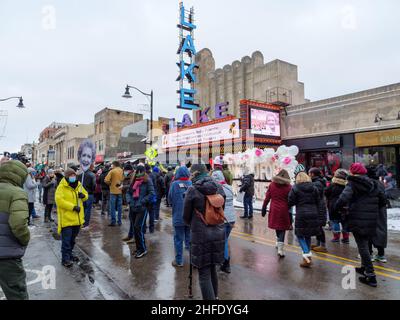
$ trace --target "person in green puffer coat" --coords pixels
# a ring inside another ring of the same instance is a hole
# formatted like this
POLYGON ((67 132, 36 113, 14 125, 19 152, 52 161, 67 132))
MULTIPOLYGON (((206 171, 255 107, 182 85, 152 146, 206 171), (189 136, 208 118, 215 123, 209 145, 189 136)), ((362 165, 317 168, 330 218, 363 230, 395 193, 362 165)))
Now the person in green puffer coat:
POLYGON ((30 239, 30 233, 28 227, 28 218, 29 214, 28 205, 28 195, 22 188, 25 181, 28 175, 28 171, 25 165, 19 161, 10 160, 0 165, 0 285, 7 299, 12 300, 27 300, 28 296, 26 282, 26 275, 22 261, 25 251, 30 239))

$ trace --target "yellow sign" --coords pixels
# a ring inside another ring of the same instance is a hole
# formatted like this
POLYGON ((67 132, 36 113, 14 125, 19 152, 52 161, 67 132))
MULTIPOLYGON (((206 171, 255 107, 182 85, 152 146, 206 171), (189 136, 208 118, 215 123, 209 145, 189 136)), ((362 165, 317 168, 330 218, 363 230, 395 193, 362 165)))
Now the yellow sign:
POLYGON ((400 144, 400 129, 393 129, 395 130, 378 131, 363 133, 355 134, 355 141, 356 147, 367 147, 374 146, 395 145, 400 144))

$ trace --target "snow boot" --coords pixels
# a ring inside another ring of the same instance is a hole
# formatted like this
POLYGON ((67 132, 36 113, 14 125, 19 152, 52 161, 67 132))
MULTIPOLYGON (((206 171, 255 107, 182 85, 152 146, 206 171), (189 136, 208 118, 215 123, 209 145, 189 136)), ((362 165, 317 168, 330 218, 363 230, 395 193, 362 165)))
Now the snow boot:
POLYGON ((350 243, 349 238, 349 233, 347 232, 342 232, 342 238, 341 242, 344 244, 348 244, 350 243))
POLYGON ((357 267, 355 268, 356 272, 357 273, 365 276, 365 267, 357 267))
POLYGON ((226 258, 220 268, 221 271, 229 274, 230 272, 231 274, 230 262, 230 258, 227 259, 226 258))
POLYGON ((368 285, 372 287, 377 287, 377 283, 376 276, 361 276, 363 277, 359 277, 359 281, 364 284, 368 285))
POLYGON ((285 257, 284 250, 283 251, 284 247, 284 243, 282 242, 278 242, 278 250, 277 255, 278 253, 279 258, 281 258, 285 257))
POLYGON ((336 243, 340 242, 340 232, 333 232, 333 240, 332 238, 331 242, 336 243))

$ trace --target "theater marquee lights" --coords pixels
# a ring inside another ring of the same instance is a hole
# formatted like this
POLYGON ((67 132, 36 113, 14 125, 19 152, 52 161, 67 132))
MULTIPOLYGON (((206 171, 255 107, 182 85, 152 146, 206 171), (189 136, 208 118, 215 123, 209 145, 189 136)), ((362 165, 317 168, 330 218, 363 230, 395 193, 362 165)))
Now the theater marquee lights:
POLYGON ((196 25, 194 25, 194 10, 192 7, 188 12, 185 8, 182 2, 180 4, 179 22, 178 27, 180 31, 179 40, 180 38, 180 45, 177 53, 180 58, 177 64, 179 69, 179 75, 177 79, 179 82, 179 89, 177 92, 179 95, 179 104, 177 107, 181 109, 191 110, 195 110, 199 108, 199 105, 195 103, 194 97, 196 93, 194 86, 196 79, 195 71, 198 67, 195 62, 196 51, 194 43, 194 30, 196 29, 196 25))

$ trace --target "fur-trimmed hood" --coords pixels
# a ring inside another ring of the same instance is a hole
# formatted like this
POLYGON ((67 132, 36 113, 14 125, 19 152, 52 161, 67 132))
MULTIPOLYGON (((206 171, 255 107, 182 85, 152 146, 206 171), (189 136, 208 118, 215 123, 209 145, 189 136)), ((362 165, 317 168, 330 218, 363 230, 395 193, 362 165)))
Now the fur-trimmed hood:
POLYGON ((342 179, 335 177, 332 179, 332 183, 344 186, 347 184, 347 180, 342 179))

